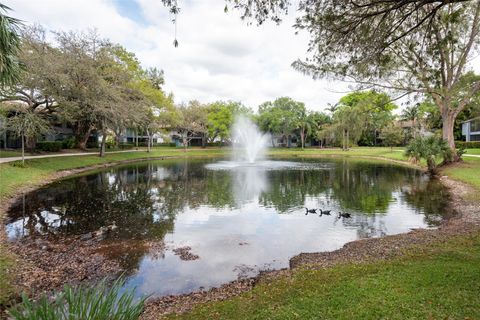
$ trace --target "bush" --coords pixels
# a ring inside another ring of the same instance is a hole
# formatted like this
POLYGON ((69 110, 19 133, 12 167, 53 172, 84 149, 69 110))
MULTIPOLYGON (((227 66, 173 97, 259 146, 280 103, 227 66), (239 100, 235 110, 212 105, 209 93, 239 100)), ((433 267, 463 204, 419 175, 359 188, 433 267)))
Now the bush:
POLYGON ((134 144, 128 143, 119 143, 119 149, 125 150, 129 149, 133 149, 134 148, 134 144))
POLYGON ((40 142, 37 142, 36 145, 36 149, 41 151, 50 152, 57 152, 61 150, 63 145, 62 141, 44 141, 40 142))
POLYGON ((441 157, 444 162, 450 161, 452 157, 452 153, 450 148, 447 142, 439 137, 432 136, 428 137, 418 137, 411 141, 407 146, 405 151, 405 155, 418 161, 421 159, 425 159, 427 163, 428 170, 431 174, 435 174, 437 166, 437 159, 441 157))
POLYGON ((86 148, 99 148, 99 144, 98 141, 87 141, 86 146, 86 148))
POLYGON ((65 149, 73 149, 76 145, 76 141, 74 137, 69 137, 62 141, 62 148, 65 149))
POLYGON ((118 279, 109 289, 104 280, 94 287, 80 286, 76 288, 66 285, 61 293, 59 293, 53 302, 49 301, 48 297, 44 295, 37 301, 32 300, 25 295, 22 296, 22 303, 8 310, 7 313, 13 318, 19 320, 41 319, 46 320, 87 319, 104 319, 129 320, 138 319, 143 310, 145 298, 135 301, 133 291, 131 290, 120 291, 125 283, 123 279, 118 279))
POLYGON ((213 142, 205 144, 209 147, 222 147, 224 145, 222 141, 216 141, 218 142, 213 142))
POLYGON ((460 149, 476 148, 480 148, 480 141, 472 141, 468 142, 462 141, 455 141, 456 147, 460 149))

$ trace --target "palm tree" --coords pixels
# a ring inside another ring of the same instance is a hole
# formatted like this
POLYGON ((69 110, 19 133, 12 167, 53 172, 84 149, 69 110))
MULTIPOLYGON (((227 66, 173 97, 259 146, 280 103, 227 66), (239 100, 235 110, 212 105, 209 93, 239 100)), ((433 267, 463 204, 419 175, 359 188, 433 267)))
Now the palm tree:
POLYGON ((20 47, 20 38, 18 33, 18 29, 20 25, 20 21, 5 14, 11 9, 7 6, 0 3, 0 86, 13 84, 18 78, 20 71, 20 66, 17 55, 20 47))
POLYGON ((307 112, 302 112, 299 116, 297 122, 297 128, 299 129, 301 141, 301 145, 302 149, 304 149, 305 141, 305 137, 311 132, 312 126, 312 120, 310 116, 307 112))
POLYGON ((405 152, 406 156, 411 158, 418 162, 421 159, 425 159, 427 163, 429 173, 433 175, 436 173, 437 163, 438 158, 442 158, 444 162, 451 160, 452 154, 451 150, 447 142, 441 138, 431 136, 429 137, 419 137, 413 140, 407 147, 405 152))
POLYGON ((420 114, 419 105, 417 104, 418 105, 410 106, 406 107, 401 114, 402 120, 407 121, 412 121, 413 137, 414 139, 416 136, 416 130, 415 121, 419 119, 420 114))

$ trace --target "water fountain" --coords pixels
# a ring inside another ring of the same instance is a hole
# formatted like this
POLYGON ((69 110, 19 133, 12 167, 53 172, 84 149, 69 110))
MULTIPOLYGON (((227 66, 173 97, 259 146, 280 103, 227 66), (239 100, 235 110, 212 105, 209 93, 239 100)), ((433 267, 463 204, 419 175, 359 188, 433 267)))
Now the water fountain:
POLYGON ((251 164, 263 159, 265 155, 265 151, 269 140, 269 135, 261 133, 257 126, 250 119, 243 115, 237 116, 237 118, 232 128, 233 154, 233 160, 239 162, 245 162, 251 164))
POLYGON ((231 161, 220 161, 215 163, 207 164, 206 167, 213 170, 242 170, 245 168, 252 168, 260 170, 276 170, 290 168, 304 169, 305 168, 311 168, 313 164, 289 161, 273 160, 267 160, 265 156, 271 136, 267 134, 262 133, 253 121, 249 118, 243 115, 237 116, 231 132, 232 136, 232 143, 233 149, 231 161))

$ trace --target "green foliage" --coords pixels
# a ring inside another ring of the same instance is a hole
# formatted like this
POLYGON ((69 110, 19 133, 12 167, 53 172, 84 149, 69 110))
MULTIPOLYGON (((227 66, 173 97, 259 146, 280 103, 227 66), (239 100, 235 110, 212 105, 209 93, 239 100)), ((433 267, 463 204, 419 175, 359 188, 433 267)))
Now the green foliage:
POLYGON ((472 141, 468 142, 464 141, 457 141, 455 142, 457 146, 457 147, 461 148, 468 149, 480 148, 480 141, 472 141))
POLYGON ((433 174, 436 173, 437 163, 438 160, 441 159, 445 162, 451 161, 452 155, 451 149, 449 147, 447 141, 437 137, 433 136, 427 137, 418 137, 411 141, 407 146, 405 151, 405 155, 419 162, 421 158, 426 160, 429 172, 433 174))
POLYGON ((18 29, 21 21, 5 14, 11 9, 7 6, 0 3, 0 87, 13 84, 18 80, 21 70, 18 57, 20 46, 20 38, 18 29))
POLYGON ((68 137, 62 141, 62 148, 65 149, 73 149, 75 147, 76 143, 75 138, 73 137, 68 137))
POLYGON ((61 141, 42 141, 36 143, 36 149, 47 152, 57 152, 61 150, 63 146, 63 142, 61 141))
POLYGON ((334 115, 340 112, 346 112, 341 116, 346 117, 343 127, 349 130, 351 134, 352 142, 356 144, 372 146, 376 144, 376 140, 377 132, 381 131, 386 126, 392 123, 394 118, 392 111, 398 107, 391 102, 391 98, 385 93, 378 92, 374 90, 370 90, 351 93, 341 98, 337 106, 337 110, 334 115))
POLYGON ((119 148, 123 150, 133 149, 135 146, 134 144, 130 143, 119 143, 119 148))
POLYGON ((36 113, 31 111, 24 112, 20 111, 13 116, 7 119, 6 129, 14 133, 16 137, 35 138, 46 133, 50 132, 50 125, 46 120, 36 113))
POLYGON ((383 145, 391 147, 401 145, 403 141, 404 137, 402 129, 394 125, 389 125, 391 126, 386 127, 382 130, 380 134, 380 138, 382 141, 383 145))
POLYGON ((51 320, 91 319, 106 320, 131 320, 138 319, 143 310, 145 298, 137 300, 136 302, 132 290, 120 291, 124 283, 124 279, 119 279, 110 287, 103 281, 92 287, 80 286, 75 288, 68 285, 65 286, 63 291, 59 293, 52 303, 46 295, 42 296, 38 301, 34 301, 24 294, 22 297, 22 303, 8 310, 9 315, 18 320, 32 320, 36 319, 51 320))
POLYGON ((304 103, 296 101, 288 97, 281 97, 272 102, 265 102, 259 106, 259 114, 257 118, 257 122, 261 130, 268 132, 274 135, 281 135, 284 139, 295 130, 300 128, 302 121, 304 126, 307 114, 304 103))
POLYGON ((208 130, 208 134, 210 141, 214 141, 217 137, 223 142, 228 142, 230 139, 230 131, 236 116, 240 114, 249 115, 253 112, 244 106, 239 102, 234 102, 230 101, 228 102, 218 101, 208 105, 207 108, 208 116, 207 114, 208 130))

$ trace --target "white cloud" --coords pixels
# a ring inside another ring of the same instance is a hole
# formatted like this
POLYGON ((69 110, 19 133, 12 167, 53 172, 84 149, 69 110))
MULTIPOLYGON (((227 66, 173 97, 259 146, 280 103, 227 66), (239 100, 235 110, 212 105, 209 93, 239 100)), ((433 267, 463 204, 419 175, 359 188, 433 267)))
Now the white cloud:
POLYGON ((135 52, 144 66, 154 66, 164 69, 166 78, 165 90, 174 92, 177 103, 194 99, 206 102, 217 100, 239 100, 254 109, 261 103, 282 96, 289 96, 300 101, 304 101, 309 109, 320 110, 326 107, 328 103, 335 103, 347 90, 347 86, 341 82, 323 81, 315 81, 295 71, 291 66, 292 61, 304 57, 307 46, 308 37, 304 35, 295 35, 291 26, 294 17, 290 16, 279 26, 270 23, 262 26, 248 25, 240 19, 237 12, 223 13, 223 4, 215 0, 195 1, 183 1, 182 10, 178 18, 177 36, 180 43, 178 48, 173 47, 174 29, 169 12, 158 0, 131 0, 133 5, 142 11, 134 15, 119 10, 118 3, 112 0, 40 0, 36 1, 24 0, 5 0, 6 4, 15 10, 14 15, 22 19, 27 23, 39 23, 51 30, 83 30, 96 27, 101 35, 123 45, 129 50, 135 52), (144 21, 132 21, 131 16, 144 16, 144 21))

